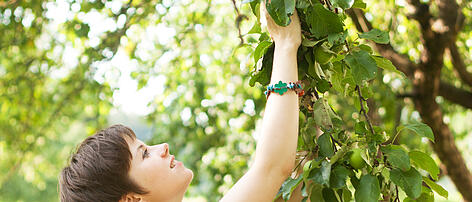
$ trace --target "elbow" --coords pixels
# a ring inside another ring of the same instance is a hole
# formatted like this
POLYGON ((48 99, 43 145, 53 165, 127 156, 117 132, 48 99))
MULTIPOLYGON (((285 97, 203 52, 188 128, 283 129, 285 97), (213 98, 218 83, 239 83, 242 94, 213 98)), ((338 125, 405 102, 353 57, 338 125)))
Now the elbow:
POLYGON ((282 160, 278 166, 276 166, 277 173, 278 172, 284 179, 284 180, 289 176, 291 175, 295 166, 295 160, 296 162, 295 154, 294 152, 294 155, 290 155, 290 158, 287 159, 283 161, 282 160))
POLYGON ((291 161, 288 161, 285 163, 278 166, 273 167, 272 172, 273 170, 273 173, 278 175, 279 176, 284 180, 292 174, 295 162, 295 160, 291 161))
POLYGON ((295 160, 291 161, 289 161, 289 162, 282 166, 281 165, 280 172, 285 178, 289 176, 290 176, 293 171, 295 162, 295 160))
POLYGON ((282 182, 290 176, 293 170, 294 166, 294 161, 286 161, 286 163, 281 164, 279 163, 275 165, 274 164, 266 163, 254 166, 254 169, 259 171, 260 173, 265 175, 270 176, 273 178, 280 179, 281 181, 282 182))

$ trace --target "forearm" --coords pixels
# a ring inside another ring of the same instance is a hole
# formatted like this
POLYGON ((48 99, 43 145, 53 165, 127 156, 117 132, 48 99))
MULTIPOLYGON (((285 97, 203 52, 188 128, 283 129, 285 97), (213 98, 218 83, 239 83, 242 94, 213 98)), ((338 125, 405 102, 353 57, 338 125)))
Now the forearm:
MULTIPOLYGON (((259 164, 268 169, 279 169, 283 172, 289 172, 294 163, 296 151, 298 134, 298 95, 294 92, 290 90, 282 95, 272 92, 267 101, 264 114, 261 133, 261 137, 258 142, 256 150, 256 155, 255 164, 259 164)), ((279 43, 275 47, 273 66, 271 80, 271 85, 281 81, 286 83, 298 81, 297 64, 297 51, 298 47, 287 43, 279 43)))

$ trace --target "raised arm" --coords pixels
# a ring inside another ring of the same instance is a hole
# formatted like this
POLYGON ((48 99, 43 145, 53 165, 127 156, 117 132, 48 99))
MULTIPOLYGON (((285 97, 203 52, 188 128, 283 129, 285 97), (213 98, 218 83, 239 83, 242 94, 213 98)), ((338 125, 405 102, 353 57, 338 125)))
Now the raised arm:
MULTIPOLYGON (((298 116, 299 110, 297 94, 290 90, 282 95, 272 92, 267 101, 263 119, 261 134, 257 144, 255 162, 249 170, 231 189, 223 198, 222 201, 272 201, 283 182, 290 174, 294 165, 298 135, 298 116)), ((286 83, 290 82, 294 82, 298 80, 297 66, 297 51, 301 41, 300 23, 296 11, 292 17, 292 21, 288 27, 281 27, 276 25, 266 11, 265 6, 261 3, 262 10, 266 17, 268 30, 275 43, 275 48, 273 66, 271 80, 271 85, 281 81, 286 83)))

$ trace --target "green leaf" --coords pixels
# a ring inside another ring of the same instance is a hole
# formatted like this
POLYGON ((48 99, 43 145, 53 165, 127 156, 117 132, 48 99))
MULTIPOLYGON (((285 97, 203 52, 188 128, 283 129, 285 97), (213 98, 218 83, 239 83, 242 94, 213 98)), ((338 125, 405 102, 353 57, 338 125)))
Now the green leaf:
POLYGON ((322 79, 316 79, 316 88, 320 93, 324 93, 330 89, 331 88, 331 84, 326 79, 320 78, 322 79))
POLYGON ((324 188, 322 191, 323 198, 325 201, 334 202, 338 202, 338 201, 335 194, 333 190, 328 188, 324 188))
POLYGON ((334 56, 336 54, 324 46, 316 46, 318 47, 314 47, 313 52, 315 59, 319 64, 324 64, 328 63, 334 56))
POLYGON ((373 29, 365 33, 359 34, 359 37, 365 39, 371 40, 377 43, 384 44, 388 44, 389 42, 389 36, 387 32, 384 32, 377 29, 373 29))
POLYGON ((272 66, 274 51, 274 46, 270 46, 266 52, 263 58, 262 64, 262 68, 259 70, 255 69, 252 74, 249 82, 250 86, 254 86, 256 81, 257 82, 258 82, 262 85, 267 85, 269 84, 272 70, 272 66))
POLYGON ((437 184, 433 181, 426 177, 423 177, 423 181, 433 190, 440 195, 446 198, 447 200, 448 196, 448 191, 444 189, 444 188, 437 184))
POLYGON ((345 73, 346 71, 344 70, 349 70, 345 64, 346 63, 340 62, 334 62, 333 64, 333 68, 334 72, 331 77, 331 82, 333 86, 334 89, 342 94, 344 94, 347 86, 351 85, 351 82, 354 86, 354 82, 351 74, 349 73, 345 73))
POLYGON ((313 113, 313 117, 316 124, 317 125, 323 128, 327 129, 332 127, 332 122, 330 116, 330 114, 328 110, 331 110, 330 107, 327 102, 324 98, 322 98, 317 100, 316 100, 313 106, 314 110, 313 113))
POLYGON ((343 166, 339 165, 332 169, 330 177, 330 187, 338 189, 343 187, 346 185, 346 181, 350 173, 348 169, 343 166))
POLYGON ((296 8, 300 9, 304 9, 308 7, 309 5, 310 7, 310 0, 297 0, 296 3, 296 8))
POLYGON ((316 168, 311 171, 309 179, 314 181, 315 183, 328 186, 329 184, 330 175, 331 171, 331 165, 328 161, 324 160, 323 160, 320 168, 316 168))
POLYGON ((399 186, 408 196, 414 199, 418 198, 421 194, 422 175, 414 168, 412 166, 409 170, 405 172, 399 169, 392 169, 390 172, 390 178, 392 182, 399 186))
POLYGON ((413 199, 409 197, 407 197, 402 201, 405 202, 434 202, 434 193, 430 190, 428 191, 423 191, 421 194, 417 199, 413 199))
POLYGON ((260 42, 254 51, 254 62, 257 63, 260 58, 266 53, 268 48, 272 45, 272 42, 268 41, 263 41, 261 42, 260 42))
POLYGON ((422 193, 418 199, 417 198, 416 202, 432 202, 436 201, 434 199, 434 194, 431 190, 431 192, 422 192, 422 193))
POLYGON ((327 131, 320 136, 318 138, 317 142, 319 146, 319 155, 322 157, 329 157, 333 156, 334 152, 334 150, 331 138, 329 133, 327 131))
POLYGON ((259 21, 260 17, 260 0, 255 0, 251 2, 250 1, 250 6, 253 13, 257 18, 257 21, 259 21))
POLYGON ((334 33, 329 34, 327 40, 328 38, 328 43, 333 44, 340 44, 344 43, 345 40, 348 35, 348 31, 346 30, 342 31, 344 32, 334 33))
POLYGON ((308 64, 308 72, 307 70, 308 75, 309 75, 315 78, 317 77, 316 71, 315 71, 313 55, 311 52, 307 52, 305 55, 305 60, 308 64))
POLYGON ((323 191, 323 186, 319 184, 313 184, 313 187, 311 191, 310 197, 310 201, 317 202, 325 202, 325 199, 324 201, 323 196, 322 189, 323 191))
POLYGON ((381 56, 372 56, 372 57, 375 61, 378 67, 383 68, 381 69, 389 70, 401 75, 405 75, 402 72, 398 71, 394 65, 393 65, 391 61, 381 56))
POLYGON ((404 125, 397 127, 397 133, 400 133, 403 129, 407 129, 415 133, 416 134, 429 139, 433 142, 434 142, 434 135, 431 128, 427 125, 423 123, 419 122, 415 122, 417 123, 412 123, 404 125))
POLYGON ((359 185, 355 192, 355 197, 356 201, 363 202, 377 202, 380 196, 380 187, 378 179, 375 176, 368 174, 361 177, 359 185))
POLYGON ((298 178, 294 179, 290 177, 282 184, 281 191, 280 191, 284 200, 288 200, 293 192, 293 190, 302 182, 302 178, 300 175, 298 178))
MULTIPOLYGON (((314 137, 316 134, 316 125, 314 120, 313 117, 308 117, 305 125, 304 128, 302 128, 300 132, 301 132, 303 140, 309 148, 310 149, 314 149, 310 147, 314 147, 314 137)), ((300 137, 299 139, 301 139, 300 137)))
POLYGON ((374 78, 377 72, 377 65, 375 61, 372 57, 370 57, 369 53, 363 50, 361 50, 357 52, 353 52, 347 55, 344 60, 351 68, 351 72, 353 77, 356 84, 361 85, 364 80, 369 80, 374 78))
MULTIPOLYGON (((260 33, 261 31, 260 23, 257 21, 256 21, 251 29, 247 34, 249 34, 260 33)), ((260 45, 259 43, 258 47, 260 45)))
POLYGON ((304 40, 303 38, 302 45, 308 47, 312 47, 321 42, 325 41, 325 39, 313 41, 305 38, 304 40))
POLYGON ((314 160, 310 160, 306 162, 303 168, 303 180, 306 180, 308 177, 310 173, 312 168, 314 168, 311 165, 313 161, 314 160))
POLYGON ((388 162, 392 164, 392 166, 402 169, 404 171, 406 171, 410 169, 410 160, 408 154, 401 146, 395 145, 386 145, 388 146, 381 147, 381 150, 387 157, 388 162))
POLYGON ((321 66, 319 62, 314 62, 313 69, 315 73, 315 78, 320 79, 326 78, 326 75, 324 73, 323 68, 322 70, 321 66))
POLYGON ((338 33, 343 31, 343 24, 340 18, 334 13, 326 9, 323 5, 318 2, 317 1, 313 7, 313 11, 312 11, 307 14, 307 22, 310 26, 310 30, 316 38, 320 38, 328 35, 329 34, 338 33))
POLYGON ((366 3, 363 2, 363 0, 355 0, 353 5, 351 6, 354 8, 360 8, 365 9, 366 7, 366 3))
POLYGON ((354 3, 354 0, 332 0, 333 4, 333 6, 342 8, 343 9, 347 9, 351 7, 354 3))
POLYGON ((343 195, 342 193, 343 202, 350 202, 352 198, 352 194, 350 190, 347 188, 343 188, 343 195))
POLYGON ((420 151, 411 151, 410 153, 409 151, 409 156, 412 161, 413 162, 420 168, 428 172, 434 180, 438 180, 438 176, 440 171, 439 168, 433 159, 428 155, 420 151))
POLYGON ((369 54, 372 54, 373 52, 372 48, 369 46, 364 44, 360 44, 358 47, 359 49, 367 51, 369 54))
POLYGON ((361 121, 363 122, 356 122, 354 129, 355 129, 355 133, 361 135, 363 135, 368 132, 366 128, 365 122, 361 121))
POLYGON ((295 8, 295 1, 291 0, 271 0, 270 4, 268 0, 263 0, 267 2, 266 3, 267 12, 268 12, 276 24, 280 25, 281 26, 286 26, 290 24, 290 16, 294 14, 293 13, 295 8))

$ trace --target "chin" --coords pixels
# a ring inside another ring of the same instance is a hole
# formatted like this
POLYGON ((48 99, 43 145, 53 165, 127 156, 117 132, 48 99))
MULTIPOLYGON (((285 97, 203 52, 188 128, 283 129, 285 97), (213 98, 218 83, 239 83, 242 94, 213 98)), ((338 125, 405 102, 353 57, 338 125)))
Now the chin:
POLYGON ((185 168, 185 175, 188 182, 187 185, 187 186, 189 185, 193 178, 193 171, 187 168, 185 168))

